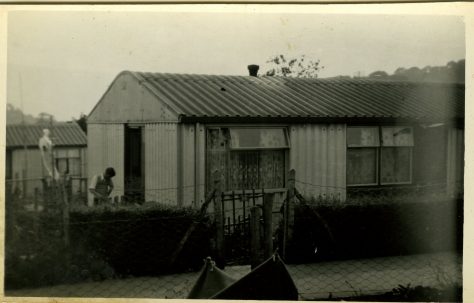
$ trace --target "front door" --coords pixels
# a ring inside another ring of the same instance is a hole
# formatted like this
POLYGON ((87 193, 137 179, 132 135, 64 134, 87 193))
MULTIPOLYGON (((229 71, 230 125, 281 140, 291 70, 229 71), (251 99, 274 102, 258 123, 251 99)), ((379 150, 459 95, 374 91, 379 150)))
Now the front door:
POLYGON ((142 127, 138 126, 127 126, 125 130, 125 177, 124 181, 125 185, 125 197, 127 201, 135 203, 144 203, 144 183, 143 160, 142 127))

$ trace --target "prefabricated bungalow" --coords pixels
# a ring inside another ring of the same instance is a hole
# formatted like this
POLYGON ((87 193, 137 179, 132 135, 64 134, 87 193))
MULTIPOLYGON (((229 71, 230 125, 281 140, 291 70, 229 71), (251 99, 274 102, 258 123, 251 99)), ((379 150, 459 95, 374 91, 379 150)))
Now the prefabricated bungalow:
MULTIPOLYGON (((20 190, 25 196, 31 196, 35 193, 35 189, 41 190, 43 186, 41 179, 49 175, 44 167, 39 145, 39 140, 43 135, 43 129, 49 129, 50 133, 50 138, 54 146, 54 158, 55 164, 61 174, 80 179, 86 177, 86 161, 87 139, 86 135, 76 122, 63 122, 54 124, 14 125, 6 125, 6 163, 5 178, 7 182, 12 190, 20 190)), ((80 190, 81 182, 73 182, 73 191, 76 192, 80 190)))
POLYGON ((382 80, 334 79, 309 79, 274 77, 167 74, 123 71, 118 75, 88 117, 88 177, 101 172, 108 166, 113 166, 116 171, 114 196, 133 196, 144 200, 181 205, 199 204, 212 188, 211 173, 219 170, 224 191, 266 188, 275 191, 285 188, 289 169, 296 169, 296 187, 303 195, 324 197, 344 201, 349 190, 392 187, 433 186, 452 196, 462 190, 464 149, 464 84, 399 82, 382 80))

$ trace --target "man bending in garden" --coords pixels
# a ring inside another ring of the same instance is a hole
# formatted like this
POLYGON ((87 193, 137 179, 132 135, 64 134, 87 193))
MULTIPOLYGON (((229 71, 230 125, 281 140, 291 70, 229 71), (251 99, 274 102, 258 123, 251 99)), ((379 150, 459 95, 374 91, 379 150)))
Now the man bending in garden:
POLYGON ((89 187, 89 191, 94 195, 94 205, 99 205, 108 202, 110 193, 111 193, 114 187, 112 179, 116 174, 114 168, 110 167, 105 170, 104 174, 95 175, 92 179, 91 183, 89 187))

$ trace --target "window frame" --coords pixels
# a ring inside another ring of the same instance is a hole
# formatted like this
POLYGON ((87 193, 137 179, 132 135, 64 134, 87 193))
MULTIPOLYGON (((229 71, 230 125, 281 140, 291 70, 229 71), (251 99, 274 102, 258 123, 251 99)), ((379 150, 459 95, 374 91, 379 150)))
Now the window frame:
MULTIPOLYGON (((395 182, 382 182, 381 177, 379 180, 380 185, 408 185, 413 183, 413 146, 387 146, 385 147, 381 146, 380 149, 380 161, 382 161, 382 149, 385 148, 408 148, 410 153, 409 170, 409 181, 395 182)), ((380 170, 382 169, 380 166, 380 170)))
MULTIPOLYGON (((380 162, 380 158, 379 151, 378 151, 380 147, 370 146, 372 147, 361 146, 357 146, 359 147, 347 147, 347 150, 352 149, 356 150, 357 149, 370 149, 368 148, 375 150, 375 183, 363 183, 351 184, 347 184, 347 186, 355 186, 353 187, 360 186, 375 186, 380 184, 378 182, 379 178, 379 174, 380 168, 379 170, 380 162)), ((346 180, 347 178, 347 170, 346 172, 346 180)), ((347 154, 346 156, 346 162, 347 160, 347 154)), ((347 169, 347 163, 346 165, 346 171, 347 169)))
POLYGON ((230 141, 229 148, 230 151, 247 151, 256 150, 254 151, 263 150, 276 150, 289 149, 290 147, 290 142, 288 134, 288 130, 287 127, 283 127, 273 126, 269 127, 261 126, 233 126, 235 127, 230 126, 228 127, 220 127, 220 129, 225 128, 229 130, 230 141), (264 147, 234 147, 232 144, 232 135, 230 131, 232 129, 279 129, 283 130, 283 134, 286 142, 287 144, 286 146, 264 147))
MULTIPOLYGON (((289 163, 289 151, 291 147, 291 142, 289 132, 289 125, 245 125, 227 124, 225 125, 209 125, 205 127, 205 134, 204 141, 206 152, 205 154, 207 154, 207 137, 210 130, 218 130, 227 129, 229 133, 229 145, 226 150, 226 160, 227 166, 230 164, 231 158, 231 153, 236 153, 248 151, 264 151, 279 150, 283 151, 283 157, 284 155, 283 164, 283 182, 284 180, 283 189, 288 182, 287 178, 287 174, 289 163), (230 129, 282 129, 286 140, 287 146, 281 147, 250 147, 238 148, 232 147, 230 129)), ((226 192, 239 191, 245 190, 246 191, 252 189, 229 189, 226 181, 226 188, 222 191, 226 192)), ((278 191, 282 189, 282 187, 278 187, 274 188, 264 188, 273 191, 278 191)), ((227 181, 229 177, 228 167, 224 175, 227 181)), ((207 171, 207 155, 206 156, 204 166, 207 171)), ((212 180, 206 180, 207 183, 212 180)), ((204 174, 207 176, 207 172, 204 174)))
POLYGON ((56 167, 59 169, 59 161, 61 160, 65 160, 66 162, 66 167, 67 175, 73 177, 81 177, 83 172, 81 167, 82 163, 81 158, 81 149, 67 148, 66 149, 62 148, 63 149, 56 150, 55 153, 54 158, 56 167), (77 174, 71 175, 71 166, 72 168, 71 161, 74 160, 78 160, 79 162, 79 173, 77 174), (73 155, 73 156, 70 154, 74 153, 72 152, 77 153, 77 156, 73 155), (65 153, 65 155, 62 154, 65 153))
POLYGON ((413 152, 415 143, 414 128, 412 125, 348 125, 346 128, 346 187, 363 187, 395 185, 408 185, 413 184, 413 152), (348 159, 347 152, 351 149, 359 149, 362 148, 372 148, 376 150, 376 164, 375 169, 376 183, 367 183, 347 184, 347 166, 348 159), (395 182, 382 182, 381 178, 382 160, 382 148, 407 148, 410 150, 409 157, 410 155, 409 172, 409 181, 395 182), (347 133, 349 128, 377 128, 378 132, 378 145, 371 146, 361 145, 355 145, 349 146, 348 143, 347 133), (392 128, 396 127, 405 128, 409 128, 411 132, 412 136, 412 145, 388 146, 383 146, 383 127, 388 128, 392 128))

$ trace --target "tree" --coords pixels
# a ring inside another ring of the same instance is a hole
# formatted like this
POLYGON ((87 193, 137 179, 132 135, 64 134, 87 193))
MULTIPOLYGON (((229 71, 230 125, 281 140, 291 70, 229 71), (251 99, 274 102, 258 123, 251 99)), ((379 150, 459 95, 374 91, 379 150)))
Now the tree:
POLYGON ((87 115, 81 113, 80 118, 76 120, 77 119, 73 119, 81 128, 87 135, 87 115))
POLYGON ((388 78, 389 74, 384 71, 377 71, 373 72, 367 77, 372 78, 381 79, 388 78))
POLYGON ((407 69, 401 67, 396 69, 393 75, 390 75, 389 78, 395 80, 421 81, 446 82, 453 82, 464 83, 465 71, 465 60, 463 59, 456 62, 452 60, 443 66, 426 66, 421 69, 417 67, 412 67, 407 69))
POLYGON ((266 76, 281 76, 285 77, 306 78, 317 78, 320 70, 324 68, 324 67, 320 65, 320 61, 316 60, 306 59, 305 55, 295 58, 286 58, 285 55, 280 54, 273 57, 266 61, 271 66, 265 73, 266 76))
POLYGON ((21 109, 17 108, 11 104, 7 103, 6 122, 6 124, 19 124, 23 123, 28 124, 33 124, 37 122, 37 119, 33 117, 34 116, 28 114, 24 114, 21 109))
POLYGON ((53 115, 50 114, 45 112, 42 112, 38 114, 37 121, 38 124, 46 124, 54 122, 56 122, 56 121, 53 115))

